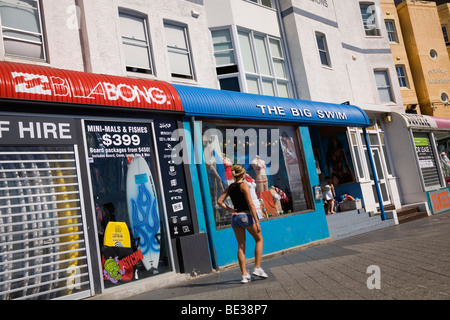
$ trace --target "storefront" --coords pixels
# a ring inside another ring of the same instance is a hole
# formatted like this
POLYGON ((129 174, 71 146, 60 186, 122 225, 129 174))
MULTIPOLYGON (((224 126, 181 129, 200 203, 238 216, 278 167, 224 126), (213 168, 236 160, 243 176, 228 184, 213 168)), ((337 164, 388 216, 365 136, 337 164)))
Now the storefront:
MULTIPOLYGON (((264 254, 266 254, 329 238, 329 233, 322 198, 316 198, 315 191, 319 185, 318 167, 312 142, 316 137, 311 136, 310 127, 340 128, 345 132, 347 127, 370 127, 368 118, 362 110, 354 106, 331 104, 200 88, 191 88, 174 85, 179 95, 186 113, 185 128, 194 141, 192 148, 198 168, 201 198, 196 198, 197 206, 204 205, 205 213, 205 224, 208 231, 213 263, 217 268, 236 262, 236 243, 228 214, 216 205, 217 198, 226 187, 233 181, 230 170, 232 164, 237 163, 244 165, 248 173, 247 182, 253 195, 254 203, 260 217, 264 238, 264 254)), ((248 237, 249 248, 251 248, 253 239, 248 237)), ((252 249, 247 251, 248 258, 253 255, 252 249)))
POLYGON ((50 68, 2 62, 0 66, 0 273, 0 298, 4 300, 15 299, 79 299, 103 292, 109 288, 177 272, 182 264, 178 256, 184 253, 177 249, 177 241, 183 237, 191 237, 199 234, 191 188, 189 167, 174 163, 171 156, 173 141, 172 133, 182 124, 182 107, 173 88, 168 83, 83 73, 50 68))
MULTIPOLYGON (((249 174, 248 182, 254 190, 254 201, 259 209, 265 241, 264 255, 328 238, 329 233, 322 200, 317 194, 319 181, 311 128, 361 128, 365 141, 369 141, 365 128, 370 126, 368 116, 358 107, 272 97, 169 84, 165 82, 92 74, 35 66, 2 62, 0 66, 0 223, 0 295, 2 299, 20 299, 83 298, 134 282, 147 281, 175 273, 205 272, 236 262, 235 238, 226 214, 216 206, 216 199, 232 180, 229 173, 231 163, 244 163, 249 174)), ((370 156, 371 167, 375 175, 373 160, 370 156)))
POLYGON ((389 117, 391 121, 386 124, 386 130, 391 138, 393 157, 400 179, 400 186, 402 202, 407 205, 415 204, 422 205, 429 214, 439 213, 450 209, 449 185, 450 177, 450 162, 448 156, 450 141, 450 120, 446 118, 441 118, 423 115, 391 113, 389 117))

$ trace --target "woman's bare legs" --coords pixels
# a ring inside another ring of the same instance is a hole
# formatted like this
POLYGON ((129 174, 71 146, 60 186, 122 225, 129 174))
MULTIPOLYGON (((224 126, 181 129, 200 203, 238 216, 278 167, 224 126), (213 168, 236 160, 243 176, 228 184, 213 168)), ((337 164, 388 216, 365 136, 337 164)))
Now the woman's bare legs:
POLYGON ((255 241, 255 268, 259 268, 261 267, 261 263, 263 250, 263 240, 262 233, 257 231, 256 223, 246 228, 253 237, 255 241))
POLYGON ((234 234, 235 232, 236 239, 238 243, 238 260, 241 271, 243 276, 247 276, 247 271, 245 263, 245 259, 246 239, 245 230, 244 228, 236 227, 237 228, 233 228, 234 234))

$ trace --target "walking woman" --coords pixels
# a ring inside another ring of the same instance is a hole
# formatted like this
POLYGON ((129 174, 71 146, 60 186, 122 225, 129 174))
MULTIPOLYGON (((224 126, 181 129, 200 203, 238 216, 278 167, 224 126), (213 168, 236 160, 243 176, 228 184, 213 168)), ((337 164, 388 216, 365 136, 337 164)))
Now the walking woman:
POLYGON ((242 278, 241 283, 247 283, 251 281, 251 277, 246 268, 245 261, 246 237, 246 230, 252 235, 255 241, 255 266, 252 274, 266 279, 268 276, 261 267, 261 263, 263 248, 263 239, 260 226, 255 207, 253 203, 248 185, 244 183, 246 170, 242 165, 233 165, 232 172, 235 182, 230 185, 222 194, 217 201, 218 205, 232 214, 231 225, 234 231, 238 245, 238 258, 239 264, 242 274, 242 278), (229 195, 235 209, 228 207, 224 201, 229 195))

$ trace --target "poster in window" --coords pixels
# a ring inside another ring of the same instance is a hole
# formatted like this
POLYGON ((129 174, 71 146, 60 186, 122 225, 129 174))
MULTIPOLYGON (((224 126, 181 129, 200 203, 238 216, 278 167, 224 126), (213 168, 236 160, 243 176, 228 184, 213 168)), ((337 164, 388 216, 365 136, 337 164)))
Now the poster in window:
POLYGON ((160 202, 160 193, 157 176, 151 124, 147 123, 96 121, 85 121, 85 129, 87 148, 95 206, 97 223, 97 232, 100 243, 103 273, 105 286, 116 285, 170 271, 168 247, 163 212, 160 202))

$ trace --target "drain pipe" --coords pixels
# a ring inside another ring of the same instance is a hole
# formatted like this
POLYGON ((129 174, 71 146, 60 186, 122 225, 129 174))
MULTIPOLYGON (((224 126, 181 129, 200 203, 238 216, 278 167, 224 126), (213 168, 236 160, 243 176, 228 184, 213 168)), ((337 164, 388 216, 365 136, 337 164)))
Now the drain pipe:
POLYGON ((365 139, 367 149, 370 162, 373 175, 374 179, 374 182, 376 189, 377 194, 379 201, 381 216, 382 220, 385 221, 386 219, 383 203, 383 201, 378 181, 377 172, 376 174, 375 166, 372 153, 366 128, 363 128, 364 139, 365 139))

